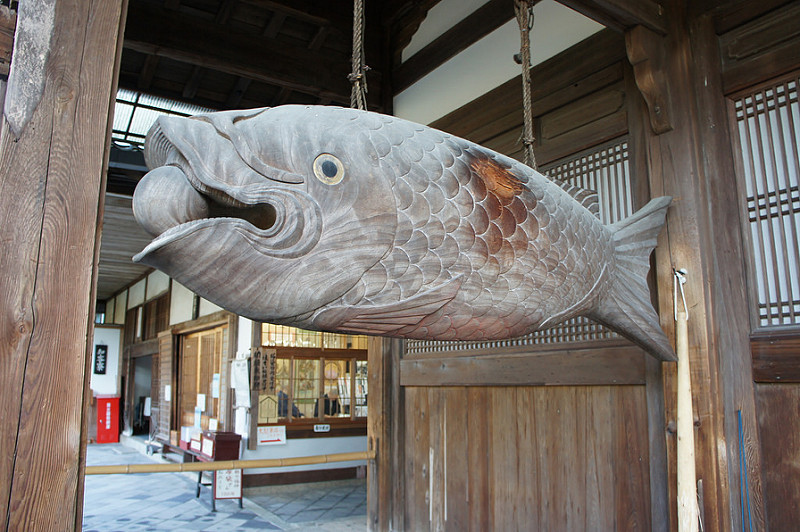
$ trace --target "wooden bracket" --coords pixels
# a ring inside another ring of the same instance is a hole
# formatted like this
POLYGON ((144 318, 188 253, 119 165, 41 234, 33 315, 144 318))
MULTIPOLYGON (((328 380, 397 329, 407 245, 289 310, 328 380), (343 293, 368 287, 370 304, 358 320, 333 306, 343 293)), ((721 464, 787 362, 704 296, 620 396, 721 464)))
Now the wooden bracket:
POLYGON ((655 134, 661 134, 672 130, 669 87, 665 72, 666 58, 666 38, 638 24, 625 32, 627 56, 633 67, 636 84, 641 92, 648 108, 651 127, 655 134))

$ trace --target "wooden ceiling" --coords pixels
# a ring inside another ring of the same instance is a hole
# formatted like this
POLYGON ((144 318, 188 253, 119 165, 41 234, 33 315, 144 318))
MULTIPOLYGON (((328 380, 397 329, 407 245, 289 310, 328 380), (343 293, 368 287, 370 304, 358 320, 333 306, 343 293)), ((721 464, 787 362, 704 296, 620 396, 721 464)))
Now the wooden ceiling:
MULTIPOLYGON (((131 0, 129 4, 120 68, 119 87, 218 110, 296 104, 317 104, 349 106, 351 89, 347 76, 351 72, 353 0, 131 0)), ((97 298, 104 301, 151 269, 131 262, 131 258, 151 239, 134 221, 130 207, 130 196, 144 169, 141 153, 112 150, 99 263, 97 298)), ((371 110, 391 113, 391 64, 395 61, 429 11, 439 0, 365 0, 365 48, 368 88, 368 103, 371 110)))
MULTIPOLYGON (((352 0, 135 0, 129 6, 120 72, 120 87, 135 90, 216 109, 248 108, 291 103, 349 105, 352 44, 353 4, 352 0)), ((366 63, 371 69, 368 74, 370 109, 386 111, 391 99, 391 90, 386 82, 393 50, 405 46, 435 0, 412 2, 403 0, 381 1, 366 0, 365 4, 365 37, 366 63)))

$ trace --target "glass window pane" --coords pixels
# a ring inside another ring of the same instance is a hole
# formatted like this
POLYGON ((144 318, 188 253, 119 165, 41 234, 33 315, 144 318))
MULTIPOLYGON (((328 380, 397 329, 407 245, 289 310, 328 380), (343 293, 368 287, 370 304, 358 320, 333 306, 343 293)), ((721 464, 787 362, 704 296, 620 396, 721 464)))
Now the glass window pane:
POLYGON ((321 394, 320 381, 320 360, 295 359, 294 382, 294 402, 301 417, 313 417, 315 404, 321 394))
POLYGON ((355 392, 355 411, 356 417, 367 417, 367 403, 368 381, 367 361, 356 361, 356 373, 355 377, 356 381, 355 392))

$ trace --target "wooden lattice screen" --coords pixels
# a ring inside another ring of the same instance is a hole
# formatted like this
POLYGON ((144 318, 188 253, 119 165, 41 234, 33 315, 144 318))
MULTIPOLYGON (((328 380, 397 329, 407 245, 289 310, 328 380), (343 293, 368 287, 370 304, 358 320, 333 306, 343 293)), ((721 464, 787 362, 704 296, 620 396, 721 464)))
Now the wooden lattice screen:
MULTIPOLYGON (((627 137, 622 137, 544 166, 538 169, 546 175, 598 192, 600 205, 600 217, 604 224, 613 223, 633 213, 632 190, 627 137)), ((585 318, 578 317, 552 327, 523 337, 503 341, 483 342, 450 342, 410 340, 407 345, 407 353, 424 353, 505 348, 572 343, 601 340, 617 337, 615 333, 585 318)))
POLYGON ((755 328, 800 325, 800 242, 798 231, 800 224, 800 194, 798 190, 800 163, 798 148, 800 141, 800 106, 798 102, 798 85, 800 79, 795 72, 793 76, 749 92, 734 100, 735 121, 742 158, 738 174, 740 194, 745 198, 744 232, 752 246, 749 268, 752 320, 755 328))

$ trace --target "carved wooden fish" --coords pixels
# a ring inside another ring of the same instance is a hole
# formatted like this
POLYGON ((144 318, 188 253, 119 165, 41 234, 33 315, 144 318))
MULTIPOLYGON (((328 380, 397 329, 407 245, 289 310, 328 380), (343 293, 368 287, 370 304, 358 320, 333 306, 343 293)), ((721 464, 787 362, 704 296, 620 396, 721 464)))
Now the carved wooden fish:
POLYGON ((257 320, 311 329, 439 340, 503 339, 523 335, 580 314, 607 325, 663 359, 674 359, 673 350, 659 325, 646 282, 650 256, 671 198, 656 198, 628 219, 606 227, 597 219, 597 195, 555 182, 515 160, 455 136, 394 117, 349 109, 319 106, 284 106, 273 108, 212 113, 188 118, 161 117, 150 131, 144 150, 150 171, 137 186, 133 204, 137 221, 157 238, 133 259, 159 268, 198 294, 238 314, 257 320))

